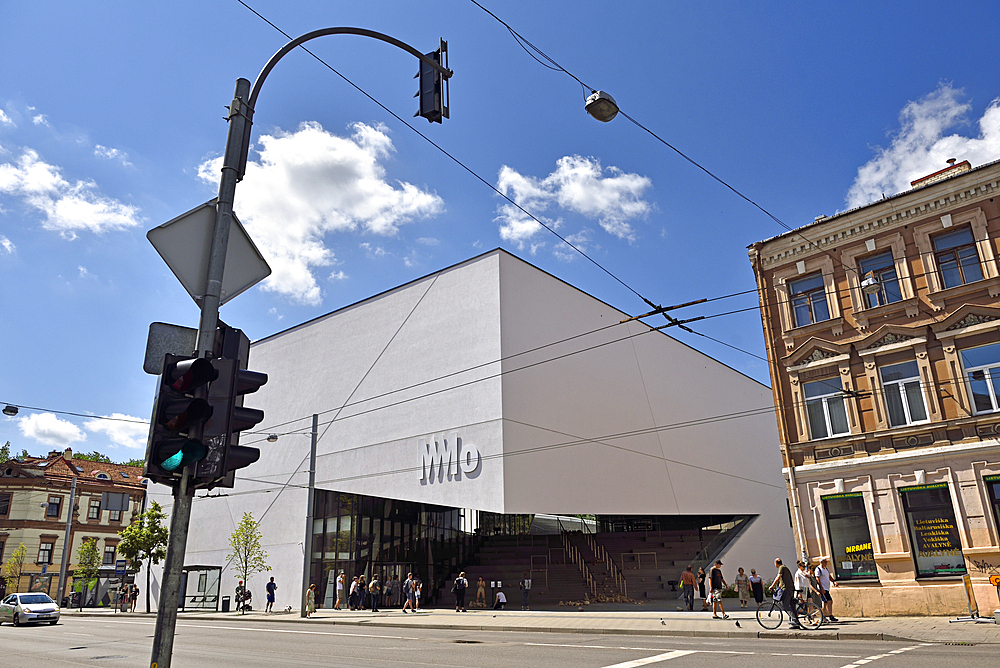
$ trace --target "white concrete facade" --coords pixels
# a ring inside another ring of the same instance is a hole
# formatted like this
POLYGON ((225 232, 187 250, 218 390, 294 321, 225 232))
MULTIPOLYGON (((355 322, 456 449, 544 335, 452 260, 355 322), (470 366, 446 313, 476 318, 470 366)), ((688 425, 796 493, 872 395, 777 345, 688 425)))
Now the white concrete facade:
MULTIPOLYGON (((302 569, 311 414, 320 413, 316 487, 322 489, 502 513, 662 515, 749 514, 758 517, 726 554, 727 566, 766 569, 775 556, 795 557, 769 388, 640 323, 617 324, 627 315, 504 251, 496 250, 254 343, 249 367, 269 374, 269 382, 245 404, 265 411, 266 421, 241 443, 261 448, 261 461, 239 472, 236 487, 227 497, 195 500, 186 564, 225 565, 229 535, 246 510, 259 520, 273 571, 250 585, 259 593, 270 574, 279 582, 278 606, 297 605, 302 569), (262 441, 268 431, 281 434, 276 444, 262 441)), ((150 494, 169 508, 171 499, 155 484, 150 494)), ((223 595, 236 585, 231 573, 223 573, 223 595)))

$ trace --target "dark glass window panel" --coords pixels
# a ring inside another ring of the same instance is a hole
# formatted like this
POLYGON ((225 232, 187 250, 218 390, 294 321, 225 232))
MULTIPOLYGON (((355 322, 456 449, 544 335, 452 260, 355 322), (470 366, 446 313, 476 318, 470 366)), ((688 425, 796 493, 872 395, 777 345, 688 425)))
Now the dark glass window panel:
POLYGON ((791 301, 795 320, 795 326, 801 326, 830 319, 829 309, 825 293, 823 279, 821 274, 815 274, 805 278, 790 282, 791 301))
POLYGON ((902 492, 912 550, 917 568, 917 578, 961 575, 966 573, 966 567, 948 486, 935 486, 928 488, 902 492))
POLYGON ((878 577, 875 564, 870 531, 864 507, 863 496, 858 496, 823 499, 827 518, 827 522, 833 554, 832 558, 835 575, 838 580, 847 581, 854 579, 869 579, 878 577))
POLYGON ((1000 343, 965 349, 961 351, 961 355, 963 364, 967 369, 995 364, 1000 365, 1000 343))

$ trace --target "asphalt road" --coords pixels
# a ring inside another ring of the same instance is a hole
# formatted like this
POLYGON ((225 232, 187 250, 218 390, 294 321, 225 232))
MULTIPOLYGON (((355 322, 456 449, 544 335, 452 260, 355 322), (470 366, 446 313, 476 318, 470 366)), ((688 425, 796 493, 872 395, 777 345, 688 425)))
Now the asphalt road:
MULTIPOLYGON (((631 636, 495 632, 460 632, 430 629, 404 630, 352 628, 319 624, 179 619, 172 667, 181 668, 324 666, 359 668, 398 668, 402 666, 424 666, 502 668, 627 668, 750 667, 793 668, 929 668, 997 665, 996 646, 960 646, 878 641, 852 641, 666 638, 631 636)), ((79 666, 134 667, 148 665, 154 620, 81 618, 64 620, 54 626, 0 627, 0 666, 79 666)))

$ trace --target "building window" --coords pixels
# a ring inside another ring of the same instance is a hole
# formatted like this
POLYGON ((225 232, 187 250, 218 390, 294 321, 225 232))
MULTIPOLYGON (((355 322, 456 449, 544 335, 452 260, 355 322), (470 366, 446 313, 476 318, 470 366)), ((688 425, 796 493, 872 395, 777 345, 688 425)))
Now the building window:
POLYGON ((848 493, 822 497, 826 517, 836 579, 842 581, 864 579, 878 579, 869 526, 864 506, 863 493, 848 493))
POLYGON ((0 492, 0 516, 7 516, 9 513, 12 493, 0 492))
POLYGON ((62 497, 56 496, 50 496, 48 500, 48 504, 46 513, 46 517, 51 518, 58 518, 60 514, 62 497))
POLYGON ((974 408, 976 413, 995 411, 1000 407, 1000 356, 1000 344, 991 344, 984 346, 965 349, 960 351, 962 363, 965 371, 974 408))
POLYGON ((849 434, 849 429, 844 400, 841 380, 837 377, 808 383, 803 384, 811 439, 819 439, 842 434, 849 434))
POLYGON ((0 563, 3 563, 3 556, 5 544, 5 541, 2 539, 0 539, 0 563))
POLYGON ((100 499, 91 499, 90 501, 88 513, 88 520, 100 520, 101 512, 101 503, 100 499))
POLYGON ((112 510, 114 511, 109 511, 109 521, 114 522, 121 522, 121 517, 122 511, 116 511, 112 510))
POLYGON ((868 308, 877 307, 902 300, 902 295, 891 251, 861 260, 859 264, 860 270, 863 277, 872 272, 879 284, 879 291, 874 294, 863 293, 868 308))
POLYGON ((794 317, 794 326, 798 327, 831 319, 825 292, 822 273, 818 273, 811 276, 794 281, 789 282, 789 287, 794 317))
POLYGON ((967 573, 949 490, 947 483, 941 483, 901 489, 902 497, 917 569, 917 578, 928 577, 962 575, 967 573))
POLYGON ((994 518, 999 531, 1000 529, 1000 475, 986 476, 984 479, 993 511, 994 518))
POLYGON ((52 564, 52 555, 54 543, 52 542, 41 542, 39 549, 37 563, 42 564, 52 564))
POLYGON ((106 545, 104 550, 103 559, 102 565, 107 566, 115 566, 116 546, 114 545, 106 545))
POLYGON ((970 227, 965 227, 960 229, 935 236, 932 240, 935 258, 944 288, 949 288, 981 280, 983 276, 980 261, 972 231, 970 227))
POLYGON ((882 367, 879 370, 888 412, 890 426, 895 427, 927 421, 927 414, 916 360, 882 367))

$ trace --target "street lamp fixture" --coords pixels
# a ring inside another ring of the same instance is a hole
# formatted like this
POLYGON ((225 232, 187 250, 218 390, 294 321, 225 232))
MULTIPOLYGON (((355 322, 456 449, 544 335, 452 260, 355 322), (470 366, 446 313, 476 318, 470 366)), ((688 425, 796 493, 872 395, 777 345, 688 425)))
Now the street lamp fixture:
POLYGON ((273 434, 269 434, 266 439, 268 443, 272 443, 277 442, 278 438, 278 434, 271 433, 273 434))
POLYGON ((11 416, 16 416, 19 410, 17 406, 8 404, 6 404, 2 411, 4 415, 11 416))
POLYGON ((619 107, 611 95, 602 91, 593 91, 586 101, 585 108, 588 113, 597 120, 603 122, 608 122, 615 118, 619 111, 619 107))
POLYGON ((861 288, 864 293, 868 295, 874 295, 880 293, 881 287, 880 282, 873 272, 868 272, 862 281, 861 288))

